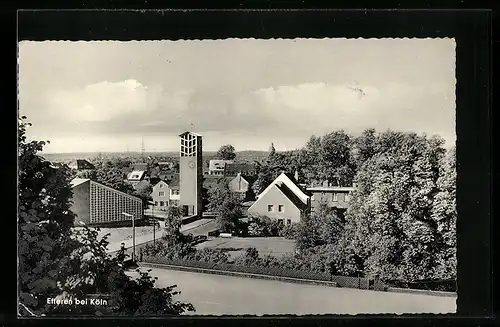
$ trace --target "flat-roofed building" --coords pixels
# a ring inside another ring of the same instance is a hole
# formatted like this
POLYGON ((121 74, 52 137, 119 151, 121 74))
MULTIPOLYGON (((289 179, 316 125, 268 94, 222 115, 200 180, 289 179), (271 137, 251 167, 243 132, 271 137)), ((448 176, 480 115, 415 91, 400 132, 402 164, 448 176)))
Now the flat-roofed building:
POLYGON ((350 200, 350 195, 356 189, 353 187, 348 187, 334 186, 326 181, 321 184, 307 187, 306 189, 311 196, 311 212, 318 208, 321 202, 325 203, 330 207, 339 209, 339 212, 344 212, 348 208, 350 200))

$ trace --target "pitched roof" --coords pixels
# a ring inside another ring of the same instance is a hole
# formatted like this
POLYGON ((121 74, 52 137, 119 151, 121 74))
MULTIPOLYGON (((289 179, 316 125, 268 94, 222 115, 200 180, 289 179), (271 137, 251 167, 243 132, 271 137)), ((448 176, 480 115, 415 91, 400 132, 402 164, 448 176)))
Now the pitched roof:
POLYGON ((133 186, 135 190, 136 189, 137 190, 139 188, 143 186, 147 186, 149 183, 149 181, 145 180, 143 180, 133 186))
POLYGON ((316 186, 318 187, 306 187, 306 190, 312 192, 351 192, 355 190, 355 188, 353 187, 348 187, 330 186, 326 187, 320 186, 316 186))
POLYGON ((77 168, 80 169, 95 169, 95 166, 87 160, 85 159, 78 159, 76 160, 77 168))
POLYGON ((127 175, 127 179, 130 180, 134 180, 134 181, 138 180, 142 180, 143 176, 144 178, 145 171, 140 171, 134 170, 129 174, 127 175))
POLYGON ((226 166, 226 174, 229 175, 235 175, 238 173, 246 174, 250 173, 255 172, 256 168, 257 168, 255 164, 249 163, 231 163, 226 166))
POLYGON ((234 161, 229 160, 225 160, 213 159, 209 161, 209 170, 225 169, 226 168, 228 164, 232 163, 234 161))
POLYGON ((179 185, 180 181, 179 174, 174 174, 169 182, 167 182, 170 187, 173 188, 177 188, 181 185, 179 185))
POLYGON ((275 185, 281 182, 283 184, 293 192, 297 198, 298 198, 305 204, 309 203, 308 202, 309 196, 288 176, 283 171, 266 189, 257 196, 257 200, 263 196, 275 185))
POLYGON ((233 180, 241 178, 241 179, 245 181, 250 185, 257 179, 255 176, 249 176, 242 174, 238 173, 237 175, 233 177, 234 176, 227 177, 229 181, 228 182, 228 183, 233 181, 233 180))
POLYGON ((75 187, 88 181, 90 181, 90 179, 78 178, 74 178, 74 179, 70 181, 70 183, 71 187, 75 187))
POLYGON ((162 179, 158 177, 152 177, 151 176, 150 181, 153 186, 156 186, 161 180, 162 182, 162 179))
POLYGON ((203 187, 209 189, 217 186, 220 180, 224 180, 227 184, 228 183, 233 179, 232 177, 230 178, 219 176, 213 177, 205 176, 203 182, 203 187))
POLYGON ((146 163, 135 163, 133 166, 133 170, 136 171, 146 171, 148 167, 148 164, 146 163))
POLYGON ((289 188, 283 183, 278 183, 274 185, 298 208, 303 210, 307 208, 307 203, 305 203, 289 188))

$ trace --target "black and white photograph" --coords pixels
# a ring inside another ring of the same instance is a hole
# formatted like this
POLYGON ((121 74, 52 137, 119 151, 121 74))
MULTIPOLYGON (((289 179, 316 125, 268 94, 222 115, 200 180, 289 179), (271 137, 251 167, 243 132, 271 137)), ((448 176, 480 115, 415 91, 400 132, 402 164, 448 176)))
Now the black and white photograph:
POLYGON ((310 38, 273 39, 233 38, 208 40, 109 41, 19 41, 18 50, 18 317, 178 316, 420 314, 449 314, 457 310, 456 103, 455 40, 451 38, 310 38))

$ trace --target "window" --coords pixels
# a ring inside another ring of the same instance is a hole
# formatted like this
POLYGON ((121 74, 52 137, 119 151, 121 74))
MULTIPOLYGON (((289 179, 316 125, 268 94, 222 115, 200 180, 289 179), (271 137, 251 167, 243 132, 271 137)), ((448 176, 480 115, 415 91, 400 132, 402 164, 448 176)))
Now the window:
POLYGON ((164 201, 160 201, 160 206, 164 206, 164 201))
POLYGON ((287 219, 287 225, 291 225, 291 219, 287 219))
POLYGON ((154 204, 156 206, 158 206, 158 201, 155 201, 154 204))
POLYGON ((332 196, 332 201, 338 201, 337 193, 333 193, 332 196))
POLYGON ((284 224, 284 220, 282 219, 278 219, 278 223, 282 225, 284 224))
POLYGON ((159 196, 163 197, 164 195, 165 197, 165 192, 161 191, 159 192, 159 196))
POLYGON ((274 206, 272 205, 268 205, 268 212, 273 212, 274 206))
POLYGON ((345 202, 348 202, 349 200, 349 193, 346 193, 345 196, 345 202))
POLYGON ((159 186, 160 188, 164 188, 162 187, 165 185, 161 184, 159 186))
POLYGON ((284 205, 279 205, 278 208, 278 212, 284 212, 284 205))

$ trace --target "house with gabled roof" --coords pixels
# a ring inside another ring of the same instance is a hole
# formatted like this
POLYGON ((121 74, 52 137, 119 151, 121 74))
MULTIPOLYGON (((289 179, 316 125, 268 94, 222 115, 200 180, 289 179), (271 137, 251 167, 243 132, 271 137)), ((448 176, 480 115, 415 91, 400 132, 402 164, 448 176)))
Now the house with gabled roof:
POLYGON ((294 180, 294 178, 289 177, 286 173, 282 172, 269 186, 256 197, 256 201, 248 209, 249 216, 266 216, 288 225, 292 223, 297 223, 307 214, 310 207, 310 197, 294 180))
POLYGON ((169 185, 166 181, 162 180, 161 180, 154 184, 153 189, 151 195, 152 201, 154 202, 154 206, 161 209, 164 209, 168 207, 170 203, 171 189, 169 185))
POLYGON ((231 160, 227 160, 213 159, 209 161, 208 175, 219 176, 223 176, 225 173, 226 166, 233 163, 235 161, 231 160))
POLYGON ((228 186, 231 191, 237 194, 243 200, 251 200, 253 193, 251 189, 252 184, 255 182, 255 176, 247 176, 240 173, 237 173, 236 177, 229 179, 228 186))
POLYGON ((146 174, 146 172, 145 171, 141 171, 135 170, 133 171, 127 175, 127 180, 130 184, 134 186, 136 184, 137 184, 145 178, 146 174))

